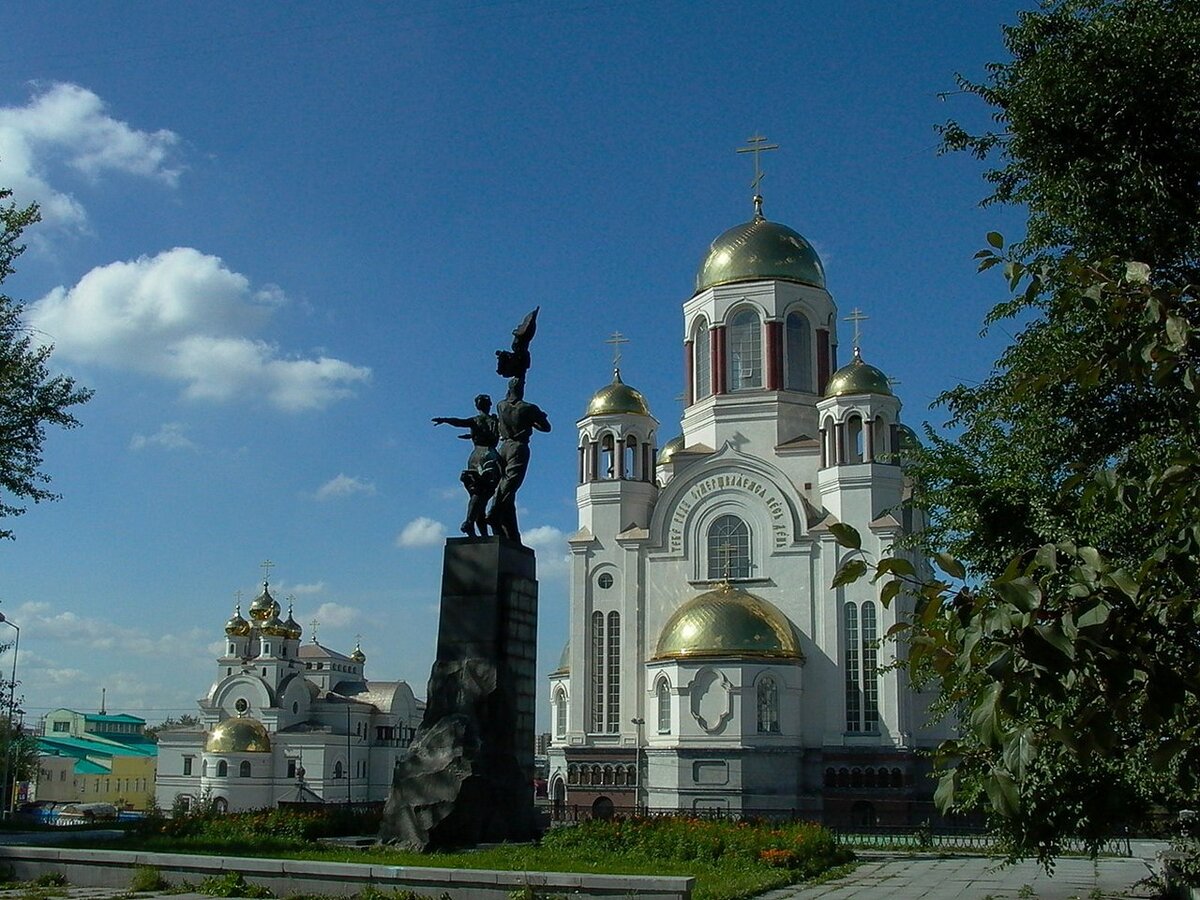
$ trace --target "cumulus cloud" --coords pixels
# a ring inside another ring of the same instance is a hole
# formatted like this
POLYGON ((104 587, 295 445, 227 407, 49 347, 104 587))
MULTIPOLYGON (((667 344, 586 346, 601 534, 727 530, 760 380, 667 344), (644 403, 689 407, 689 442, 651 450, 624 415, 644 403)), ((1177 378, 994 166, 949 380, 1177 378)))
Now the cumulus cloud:
POLYGON ((565 534, 559 529, 552 526, 538 526, 521 532, 522 543, 531 548, 542 551, 538 556, 538 574, 540 581, 564 577, 569 573, 570 558, 567 549, 565 534))
POLYGON ((360 611, 354 607, 334 602, 327 602, 322 604, 314 611, 303 614, 303 621, 307 623, 314 619, 318 622, 318 630, 325 627, 334 628, 344 627, 359 619, 360 611))
POLYGON ((318 488, 314 495, 315 499, 322 501, 358 494, 374 495, 376 491, 375 483, 359 478, 339 474, 318 488))
POLYGON ((151 447, 156 447, 168 450, 199 450, 198 446, 184 434, 187 426, 181 423, 165 423, 154 434, 146 435, 138 433, 133 436, 130 442, 130 450, 138 451, 151 447))
POLYGON ((54 344, 63 358, 138 372, 182 383, 184 396, 192 399, 219 402, 248 397, 262 398, 281 410, 293 412, 322 408, 351 394, 353 387, 368 380, 371 370, 333 358, 300 359, 283 356, 275 345, 251 337, 287 299, 273 284, 254 290, 245 276, 232 271, 218 258, 185 246, 127 262, 115 262, 92 269, 73 288, 57 287, 30 306, 27 315, 30 325, 54 344))
POLYGON ((276 593, 286 597, 291 595, 304 596, 308 596, 318 594, 324 591, 326 586, 324 581, 309 583, 300 583, 292 584, 285 582, 279 582, 275 587, 276 593))
POLYGON ((21 605, 18 610, 22 627, 36 632, 40 639, 53 639, 58 645, 71 645, 97 651, 117 651, 135 656, 170 660, 195 655, 203 650, 209 631, 194 628, 182 634, 146 630, 136 625, 118 626, 108 619, 99 619, 80 615, 70 610, 59 610, 44 602, 29 602, 21 605))
POLYGON ((446 534, 446 527, 441 523, 427 517, 419 517, 406 524, 396 539, 396 545, 400 547, 415 547, 432 546, 441 542, 446 534))
POLYGON ((0 107, 0 182, 11 188, 18 203, 39 202, 44 222, 63 227, 79 228, 86 223, 86 212, 78 200, 65 190, 51 185, 52 169, 64 166, 93 181, 108 172, 119 172, 151 179, 174 187, 181 171, 172 158, 180 137, 166 128, 148 133, 110 116, 105 104, 94 92, 74 84, 56 83, 40 88, 25 106, 0 107))

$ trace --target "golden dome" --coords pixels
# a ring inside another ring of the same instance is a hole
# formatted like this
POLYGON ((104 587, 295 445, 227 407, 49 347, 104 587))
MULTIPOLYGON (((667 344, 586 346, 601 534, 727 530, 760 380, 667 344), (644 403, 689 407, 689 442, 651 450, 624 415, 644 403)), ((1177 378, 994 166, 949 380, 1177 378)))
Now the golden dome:
POLYGON ((728 229, 714 240, 696 276, 695 288, 696 294, 715 285, 770 279, 796 282, 822 288, 826 287, 822 263, 810 243, 802 236, 787 226, 769 221, 757 214, 752 221, 728 229))
POLYGON ((241 616, 240 609, 240 604, 238 604, 235 610, 235 615, 228 620, 225 626, 225 631, 228 636, 235 637, 242 637, 248 635, 251 630, 251 626, 249 622, 241 616))
POLYGON ((266 753, 271 751, 271 744, 268 731, 262 723, 255 719, 247 717, 225 719, 210 732, 205 747, 205 751, 211 753, 266 753))
POLYGON ((350 655, 351 659, 360 664, 365 663, 367 657, 361 648, 360 643, 356 642, 356 646, 354 650, 350 655))
POLYGON ((612 382, 595 393, 588 405, 586 415, 593 416, 620 414, 651 415, 647 402, 641 393, 621 381, 619 369, 615 369, 612 382))
POLYGON ((294 640, 299 640, 302 635, 302 628, 298 622, 294 619, 293 610, 293 606, 289 602, 289 614, 287 620, 283 623, 286 631, 285 637, 294 640))
POLYGON ((833 374, 828 383, 825 393, 826 398, 851 395, 870 394, 893 396, 887 377, 881 370, 862 361, 859 349, 855 348, 853 360, 833 374))
POLYGON ((276 609, 268 620, 259 625, 262 633, 267 636, 285 638, 289 637, 289 628, 285 622, 279 618, 278 609, 276 609))
POLYGON ((712 657, 744 657, 802 659, 794 629, 785 616, 774 606, 761 598, 726 583, 686 602, 669 618, 660 635, 653 659, 712 657))
POLYGON ((278 615, 279 605, 269 593, 267 582, 264 581, 262 593, 252 601, 249 610, 250 618, 256 622, 264 622, 278 615))
POLYGON ((657 463, 661 465, 669 463, 677 452, 684 449, 684 437, 680 435, 668 441, 659 451, 657 458, 657 463))

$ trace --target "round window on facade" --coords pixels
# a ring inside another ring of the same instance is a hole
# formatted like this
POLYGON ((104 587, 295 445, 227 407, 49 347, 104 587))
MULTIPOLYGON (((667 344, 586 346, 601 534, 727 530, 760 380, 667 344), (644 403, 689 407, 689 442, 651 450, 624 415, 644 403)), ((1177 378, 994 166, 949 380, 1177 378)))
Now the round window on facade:
POLYGON ((613 576, 609 573, 606 572, 599 575, 597 582, 598 586, 603 589, 607 589, 611 588, 614 582, 613 576))
POLYGON ((243 698, 239 698, 235 704, 235 708, 238 713, 243 714, 249 709, 249 704, 247 700, 243 698))

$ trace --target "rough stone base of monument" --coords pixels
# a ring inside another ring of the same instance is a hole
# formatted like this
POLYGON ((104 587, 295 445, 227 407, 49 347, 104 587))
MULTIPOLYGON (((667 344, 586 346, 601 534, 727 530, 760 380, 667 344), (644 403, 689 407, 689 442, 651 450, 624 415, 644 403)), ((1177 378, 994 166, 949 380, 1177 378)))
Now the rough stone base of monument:
POLYGON ((407 755, 398 761, 380 832, 380 840, 414 849, 431 850, 505 841, 524 841, 536 836, 532 787, 535 713, 537 590, 534 551, 501 537, 449 539, 445 548, 437 656, 431 674, 423 722, 407 755))

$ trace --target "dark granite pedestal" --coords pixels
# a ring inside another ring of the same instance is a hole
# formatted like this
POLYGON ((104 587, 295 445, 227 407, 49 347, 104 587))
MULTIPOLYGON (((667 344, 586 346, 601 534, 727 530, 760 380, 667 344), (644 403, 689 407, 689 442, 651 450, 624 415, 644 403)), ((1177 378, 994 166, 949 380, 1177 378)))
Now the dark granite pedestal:
POLYGON ((421 850, 530 839, 536 833, 532 786, 535 714, 537 587, 534 551, 502 538, 450 538, 445 548, 437 655, 430 677, 425 716, 407 756, 398 761, 380 832, 380 840, 421 850))

